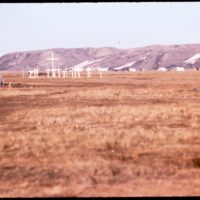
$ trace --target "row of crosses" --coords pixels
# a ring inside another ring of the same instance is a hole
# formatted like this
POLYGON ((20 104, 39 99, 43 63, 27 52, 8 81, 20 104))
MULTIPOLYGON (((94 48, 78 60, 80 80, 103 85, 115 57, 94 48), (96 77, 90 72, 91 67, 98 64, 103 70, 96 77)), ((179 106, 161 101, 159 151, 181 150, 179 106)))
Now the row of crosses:
MULTIPOLYGON (((61 77, 61 74, 63 74, 64 79, 67 75, 67 68, 66 68, 63 70, 61 70, 58 66, 57 69, 54 65, 54 61, 59 60, 59 59, 54 57, 54 53, 52 51, 51 56, 51 57, 46 59, 47 61, 51 61, 51 68, 49 68, 45 71, 47 71, 47 77, 49 78, 51 74, 53 78, 56 78, 56 76, 61 77)), ((80 78, 81 76, 80 77, 81 68, 77 66, 74 66, 71 71, 72 75, 72 78, 80 78)), ((38 76, 38 69, 39 68, 28 71, 29 78, 37 78, 38 76)), ((86 70, 87 74, 87 78, 91 78, 91 73, 92 69, 89 67, 87 67, 86 70)), ((99 69, 99 73, 101 79, 102 77, 102 70, 99 69)))

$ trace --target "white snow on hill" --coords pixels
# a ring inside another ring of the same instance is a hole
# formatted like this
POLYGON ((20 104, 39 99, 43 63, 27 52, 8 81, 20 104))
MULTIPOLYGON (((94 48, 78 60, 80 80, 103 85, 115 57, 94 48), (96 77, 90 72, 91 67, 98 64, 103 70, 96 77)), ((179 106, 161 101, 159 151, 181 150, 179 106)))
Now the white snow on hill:
POLYGON ((200 53, 198 53, 196 54, 190 58, 182 62, 186 63, 189 63, 194 64, 200 57, 200 53))
POLYGON ((90 64, 97 62, 103 59, 104 58, 99 59, 90 61, 87 60, 80 63, 74 66, 74 67, 82 69, 90 64))
POLYGON ((134 62, 130 62, 123 65, 115 68, 116 70, 120 70, 124 68, 128 67, 136 63, 136 61, 132 61, 134 62))

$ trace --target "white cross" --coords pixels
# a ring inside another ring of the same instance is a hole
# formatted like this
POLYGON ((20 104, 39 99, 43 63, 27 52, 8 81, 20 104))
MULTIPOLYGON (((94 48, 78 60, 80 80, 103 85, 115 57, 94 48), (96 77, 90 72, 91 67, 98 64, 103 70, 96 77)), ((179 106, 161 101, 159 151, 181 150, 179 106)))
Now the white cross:
POLYGON ((86 68, 87 74, 87 78, 91 78, 91 68, 89 66, 86 68))
POLYGON ((54 64, 54 60, 60 60, 58 58, 54 58, 54 55, 52 50, 52 54, 51 58, 47 58, 46 60, 51 60, 52 72, 52 77, 56 78, 55 77, 55 71, 54 64))
POLYGON ((79 66, 76 66, 72 67, 72 78, 76 78, 78 76, 79 79, 80 77, 80 73, 82 70, 79 66))
POLYGON ((38 77, 38 73, 39 71, 37 67, 36 69, 30 70, 28 71, 29 77, 27 78, 37 78, 38 77))
POLYGON ((66 66, 64 70, 62 70, 63 75, 64 79, 67 75, 67 68, 66 66))

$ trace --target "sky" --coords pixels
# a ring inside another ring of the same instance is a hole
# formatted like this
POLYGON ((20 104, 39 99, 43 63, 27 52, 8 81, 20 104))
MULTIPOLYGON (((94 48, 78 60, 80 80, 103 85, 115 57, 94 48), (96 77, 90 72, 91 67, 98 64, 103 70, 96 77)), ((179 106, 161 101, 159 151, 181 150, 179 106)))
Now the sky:
POLYGON ((200 43, 200 27, 199 23, 200 15, 200 2, 142 2, 138 3, 134 2, 125 2, 102 3, 97 3, 0 3, 0 56, 9 53, 17 51, 27 51, 54 48, 66 48, 105 47, 128 48, 140 47, 159 44, 163 45, 200 43))

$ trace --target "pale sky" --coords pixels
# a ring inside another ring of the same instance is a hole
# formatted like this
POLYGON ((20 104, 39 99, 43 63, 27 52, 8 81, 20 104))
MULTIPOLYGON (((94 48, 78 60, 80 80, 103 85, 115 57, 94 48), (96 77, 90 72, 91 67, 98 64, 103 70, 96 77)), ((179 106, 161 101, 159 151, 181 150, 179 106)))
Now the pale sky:
POLYGON ((54 48, 69 48, 92 47, 107 47, 128 48, 139 47, 157 44, 165 45, 170 44, 200 43, 200 27, 199 23, 200 17, 200 2, 176 2, 162 3, 156 2, 130 3, 132 2, 122 3, 116 3, 0 3, 0 56, 9 53, 17 51, 24 51, 54 48))

